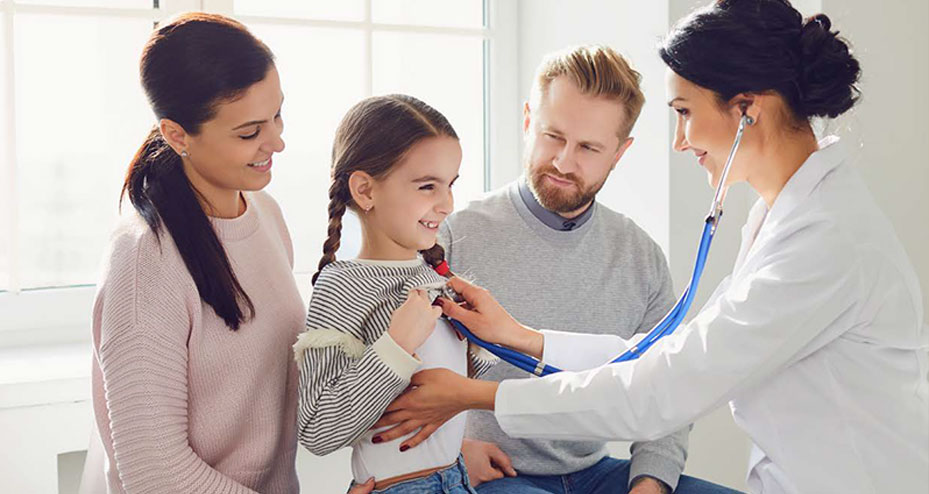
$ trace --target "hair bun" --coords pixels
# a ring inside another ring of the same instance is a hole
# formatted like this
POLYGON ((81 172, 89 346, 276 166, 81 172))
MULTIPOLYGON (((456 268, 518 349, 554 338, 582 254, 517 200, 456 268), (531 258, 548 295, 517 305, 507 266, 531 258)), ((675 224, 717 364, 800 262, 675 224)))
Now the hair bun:
POLYGON ((803 21, 800 37, 800 67, 798 83, 800 95, 799 108, 805 117, 817 116, 834 118, 850 109, 858 100, 860 92, 857 86, 860 75, 860 66, 858 60, 851 54, 847 41, 831 30, 832 23, 826 14, 817 14, 803 21))

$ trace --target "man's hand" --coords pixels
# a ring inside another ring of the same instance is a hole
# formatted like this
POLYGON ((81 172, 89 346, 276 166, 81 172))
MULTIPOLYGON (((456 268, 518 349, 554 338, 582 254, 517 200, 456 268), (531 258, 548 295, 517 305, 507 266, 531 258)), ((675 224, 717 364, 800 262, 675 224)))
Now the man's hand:
POLYGON ((513 468, 509 456, 500 449, 496 444, 474 440, 464 439, 461 449, 472 487, 476 487, 485 482, 502 478, 506 476, 514 477, 518 474, 513 468))
POLYGON ((349 490, 348 494, 368 494, 372 492, 374 488, 375 484, 375 479, 372 477, 363 484, 359 484, 353 487, 349 490))
POLYGON ((388 406, 383 416, 374 424, 373 428, 396 426, 378 434, 373 438, 374 442, 387 442, 415 431, 419 431, 400 445, 401 451, 417 446, 448 420, 463 411, 473 408, 492 409, 498 382, 472 380, 443 368, 422 370, 412 376, 410 388, 388 406))
POLYGON ((663 482, 648 476, 640 476, 633 482, 628 494, 671 494, 670 488, 663 482))

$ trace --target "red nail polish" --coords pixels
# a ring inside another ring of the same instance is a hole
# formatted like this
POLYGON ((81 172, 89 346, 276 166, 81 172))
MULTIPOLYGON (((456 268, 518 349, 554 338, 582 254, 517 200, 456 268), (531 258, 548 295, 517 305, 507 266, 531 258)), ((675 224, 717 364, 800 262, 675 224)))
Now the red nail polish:
POLYGON ((383 438, 379 436, 374 436, 372 439, 372 443, 377 444, 383 442, 383 438))
POLYGON ((410 448, 408 445, 404 445, 400 447, 400 452, 404 452, 410 448))

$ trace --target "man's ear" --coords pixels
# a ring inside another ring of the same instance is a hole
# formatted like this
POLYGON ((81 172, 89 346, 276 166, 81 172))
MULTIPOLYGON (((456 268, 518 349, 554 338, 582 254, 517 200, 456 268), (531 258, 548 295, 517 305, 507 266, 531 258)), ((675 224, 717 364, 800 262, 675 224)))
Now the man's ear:
POLYGON ((181 125, 174 121, 166 118, 159 119, 159 130, 167 144, 174 149, 177 154, 188 151, 190 136, 181 125))
POLYGON ((523 118, 524 116, 523 125, 523 129, 524 135, 528 134, 531 123, 531 111, 530 106, 528 101, 525 101, 523 108, 523 118))
POLYGON ((374 189, 375 181, 373 177, 364 171, 355 171, 349 176, 348 185, 353 201, 362 211, 367 211, 374 207, 374 189))
POLYGON ((615 169, 619 161, 624 154, 632 144, 634 142, 634 138, 630 136, 623 141, 622 141, 613 157, 613 164, 611 168, 611 171, 615 169))

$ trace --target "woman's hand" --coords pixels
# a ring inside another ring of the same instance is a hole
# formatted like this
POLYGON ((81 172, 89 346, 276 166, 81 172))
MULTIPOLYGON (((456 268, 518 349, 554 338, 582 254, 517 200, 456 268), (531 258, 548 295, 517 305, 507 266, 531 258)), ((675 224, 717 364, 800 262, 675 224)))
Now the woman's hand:
POLYGON ((402 394, 386 409, 385 413, 372 428, 379 428, 394 425, 394 427, 376 435, 372 440, 377 443, 390 441, 416 431, 419 431, 400 445, 400 450, 405 451, 419 444, 455 415, 469 409, 493 409, 495 393, 499 383, 469 379, 443 367, 420 371, 412 376, 410 388, 402 394))
POLYGON ((438 318, 442 313, 440 308, 432 305, 426 292, 422 290, 411 290, 408 295, 407 301, 393 312, 388 330, 390 337, 405 350, 412 355, 419 346, 430 336, 434 329, 438 318))
POLYGON ((458 320, 477 336, 485 341, 506 346, 541 359, 544 338, 541 333, 519 323, 497 302, 487 290, 456 277, 449 280, 448 285, 466 301, 467 306, 462 306, 445 299, 439 299, 443 311, 448 317, 458 320))

